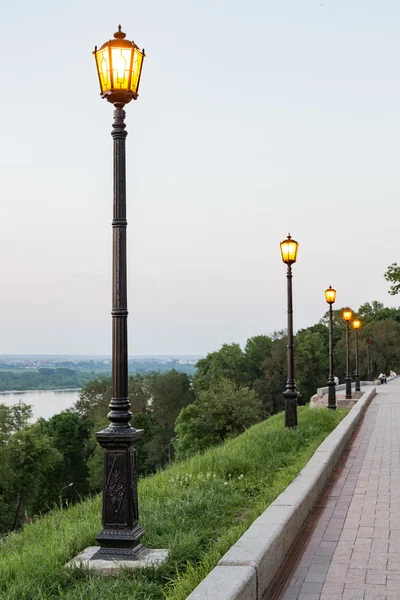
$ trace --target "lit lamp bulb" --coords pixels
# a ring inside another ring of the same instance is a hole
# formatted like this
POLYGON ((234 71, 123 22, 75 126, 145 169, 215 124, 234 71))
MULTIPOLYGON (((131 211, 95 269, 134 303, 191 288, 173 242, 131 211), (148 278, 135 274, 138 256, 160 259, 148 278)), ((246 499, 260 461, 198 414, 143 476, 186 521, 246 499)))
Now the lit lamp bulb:
POLYGON ((329 287, 325 292, 326 303, 331 304, 335 303, 336 297, 336 290, 329 286, 329 287))
POLYGON ((280 245, 281 253, 283 262, 288 265, 293 265, 296 261, 299 243, 292 239, 289 233, 287 239, 281 242, 280 245))
POLYGON ((114 34, 114 38, 106 42, 99 48, 96 47, 93 53, 95 57, 101 93, 102 97, 106 99, 113 104, 119 103, 126 104, 133 100, 137 100, 143 62, 145 55, 144 50, 140 50, 134 42, 126 39, 126 34, 121 31, 121 26, 119 26, 118 31, 114 34))
POLYGON ((361 326, 361 321, 359 319, 355 319, 352 321, 352 325, 354 329, 359 329, 361 326))
POLYGON ((351 321, 353 314, 353 312, 349 309, 347 309, 343 311, 342 315, 344 320, 347 322, 351 321))

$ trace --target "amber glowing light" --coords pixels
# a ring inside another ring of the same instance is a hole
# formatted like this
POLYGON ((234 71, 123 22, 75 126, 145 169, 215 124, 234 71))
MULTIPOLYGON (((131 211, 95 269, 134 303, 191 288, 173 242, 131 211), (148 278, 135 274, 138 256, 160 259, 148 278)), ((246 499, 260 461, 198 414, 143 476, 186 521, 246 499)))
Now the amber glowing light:
POLYGON ((331 304, 335 303, 336 297, 336 290, 329 286, 329 287, 325 292, 326 303, 331 304))
POLYGON ((347 321, 351 321, 353 314, 351 310, 349 309, 345 310, 344 310, 342 315, 344 320, 347 321))
POLYGON ((296 262, 297 254, 299 245, 297 241, 293 240, 289 234, 286 240, 282 241, 280 244, 282 259, 284 263, 290 265, 296 262))
POLYGON ((110 103, 121 103, 126 104, 133 99, 137 100, 143 61, 145 54, 144 50, 141 51, 134 42, 125 39, 126 34, 121 31, 121 25, 118 30, 114 35, 114 39, 107 41, 98 49, 96 45, 94 52, 102 97, 107 99, 110 103))
POLYGON ((361 326, 361 321, 359 319, 355 319, 352 321, 352 325, 354 329, 359 329, 361 326))

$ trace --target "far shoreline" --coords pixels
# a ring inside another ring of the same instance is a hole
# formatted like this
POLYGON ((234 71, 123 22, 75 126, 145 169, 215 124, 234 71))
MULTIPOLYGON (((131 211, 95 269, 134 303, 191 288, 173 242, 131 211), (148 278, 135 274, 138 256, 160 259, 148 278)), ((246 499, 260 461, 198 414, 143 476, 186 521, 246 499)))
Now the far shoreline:
POLYGON ((80 391, 83 389, 81 388, 57 388, 53 389, 40 389, 18 390, 4 390, 0 391, 0 395, 3 394, 11 394, 11 393, 15 394, 22 393, 43 392, 73 392, 80 391))

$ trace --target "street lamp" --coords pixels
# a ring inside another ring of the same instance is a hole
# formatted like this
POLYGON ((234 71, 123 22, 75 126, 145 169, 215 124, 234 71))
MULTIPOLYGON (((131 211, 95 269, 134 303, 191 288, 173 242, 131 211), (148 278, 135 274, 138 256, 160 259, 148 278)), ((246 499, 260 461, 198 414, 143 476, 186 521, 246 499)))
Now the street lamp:
POLYGON ((368 376, 368 381, 373 381, 373 373, 372 354, 372 350, 373 342, 372 338, 368 337, 366 338, 367 348, 367 355, 368 369, 368 373, 367 378, 368 376))
POLYGON ((359 347, 358 332, 361 326, 361 321, 357 318, 352 321, 353 330, 354 328, 355 332, 355 345, 356 355, 355 376, 355 380, 356 384, 355 387, 355 391, 357 392, 361 391, 360 389, 360 385, 359 362, 359 347))
POLYGON ((95 46, 94 54, 102 97, 115 106, 112 134, 114 150, 113 234, 112 333, 112 397, 108 417, 110 425, 95 435, 104 451, 102 530, 96 537, 101 547, 91 559, 136 560, 144 549, 141 539, 145 532, 139 524, 137 481, 136 446, 143 431, 134 429, 130 424, 131 415, 128 394, 127 293, 126 204, 126 176, 125 141, 127 134, 126 130, 124 105, 137 99, 144 54, 133 41, 129 41, 119 26, 114 38, 104 43, 98 50, 95 46))
POLYGON ((350 373, 350 360, 349 337, 349 322, 351 321, 353 314, 350 309, 344 310, 342 315, 344 320, 346 324, 346 375, 345 379, 346 383, 346 392, 345 399, 352 399, 351 382, 352 381, 350 373))
POLYGON ((288 377, 284 394, 285 402, 285 426, 291 428, 297 427, 297 400, 298 394, 294 379, 294 358, 293 335, 293 311, 292 288, 292 266, 296 261, 299 244, 291 238, 290 233, 286 240, 282 241, 280 245, 282 260, 287 266, 287 316, 288 314, 287 329, 288 338, 287 347, 288 377))
POLYGON ((332 306, 335 302, 336 298, 336 290, 330 286, 325 292, 326 301, 329 305, 329 366, 328 389, 328 409, 336 409, 336 389, 333 371, 334 367, 333 358, 333 311, 332 306))
POLYGON ((62 504, 62 494, 63 490, 68 488, 74 485, 73 482, 61 488, 59 496, 60 509, 62 509, 63 505, 62 504))

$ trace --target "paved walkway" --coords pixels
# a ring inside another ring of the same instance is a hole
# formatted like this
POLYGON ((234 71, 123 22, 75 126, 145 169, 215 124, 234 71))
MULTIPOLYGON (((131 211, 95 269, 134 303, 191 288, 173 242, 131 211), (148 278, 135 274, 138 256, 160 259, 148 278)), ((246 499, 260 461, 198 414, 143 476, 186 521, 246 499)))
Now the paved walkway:
POLYGON ((346 448, 326 488, 316 503, 285 564, 264 600, 400 600, 400 378, 377 388, 378 394, 367 409, 364 419, 346 448))

